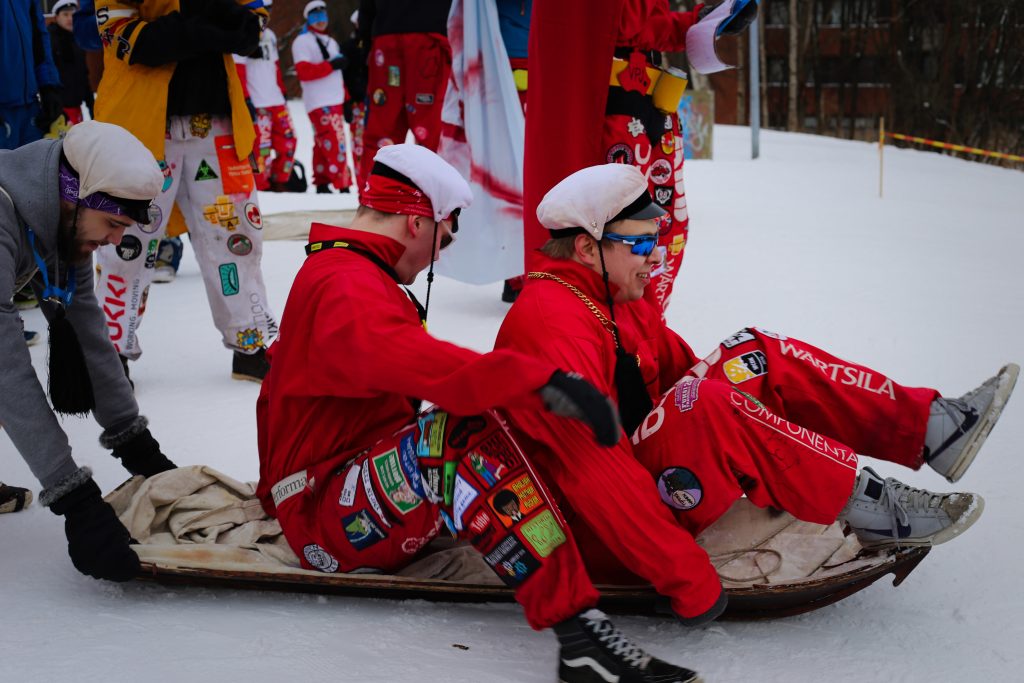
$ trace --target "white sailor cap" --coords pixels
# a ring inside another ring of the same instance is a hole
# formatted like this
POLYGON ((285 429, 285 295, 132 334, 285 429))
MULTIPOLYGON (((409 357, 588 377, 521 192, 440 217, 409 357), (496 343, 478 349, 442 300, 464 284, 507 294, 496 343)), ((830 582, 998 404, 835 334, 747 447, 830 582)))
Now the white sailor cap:
POLYGON ((652 201, 645 175, 633 165, 611 163, 581 169, 556 184, 544 197, 537 208, 537 217, 541 224, 556 237, 586 232, 596 239, 601 239, 606 224, 625 219, 643 220, 657 218, 667 213, 652 201))
POLYGON ((99 191, 119 198, 137 200, 153 200, 162 190, 164 177, 154 156, 132 133, 117 125, 95 121, 86 121, 73 126, 62 140, 62 150, 68 162, 79 177, 79 197, 83 198, 99 191))
POLYGON ((55 15, 61 10, 68 7, 74 7, 76 10, 79 6, 78 0, 58 0, 54 4, 51 10, 51 14, 55 15))
POLYGON ((306 4, 303 10, 303 17, 308 18, 309 14, 315 10, 321 9, 325 11, 327 10, 327 6, 324 0, 312 0, 306 4))
POLYGON ((406 143, 385 146, 379 149, 374 157, 374 165, 361 193, 361 204, 389 213, 417 214, 431 217, 436 221, 446 220, 472 203, 472 192, 467 182, 452 165, 427 148, 419 145, 406 143))

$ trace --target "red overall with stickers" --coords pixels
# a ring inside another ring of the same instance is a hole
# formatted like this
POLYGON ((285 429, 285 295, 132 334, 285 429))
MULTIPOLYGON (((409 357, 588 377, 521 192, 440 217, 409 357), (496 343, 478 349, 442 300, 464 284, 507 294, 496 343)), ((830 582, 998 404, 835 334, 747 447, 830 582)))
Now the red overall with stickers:
MULTIPOLYGON (((257 406, 260 479, 257 492, 267 512, 279 519, 289 542, 306 567, 325 571, 396 570, 413 559, 420 548, 441 531, 443 510, 460 536, 474 542, 497 573, 515 589, 531 626, 546 628, 596 604, 597 597, 569 531, 563 529, 557 510, 547 502, 544 489, 498 419, 484 411, 496 407, 543 410, 538 392, 556 368, 510 350, 483 355, 433 338, 420 325, 415 307, 391 278, 372 261, 348 249, 331 249, 310 256, 297 274, 282 317, 279 338, 268 351, 271 363, 257 406), (427 399, 467 419, 436 411, 417 418, 412 397, 427 399)), ((340 240, 372 253, 390 265, 396 263, 404 248, 393 239, 314 223, 311 242, 340 240)))
POLYGON ((654 107, 648 70, 661 65, 652 61, 652 52, 680 52, 685 50, 685 36, 704 4, 684 12, 671 11, 668 0, 617 0, 595 4, 586 0, 562 0, 556 3, 537 3, 533 8, 529 53, 530 71, 529 108, 531 115, 526 121, 524 195, 526 269, 535 269, 530 263, 533 252, 547 240, 548 233, 533 217, 543 195, 555 184, 581 168, 604 163, 634 164, 647 175, 652 198, 669 213, 658 221, 665 264, 645 295, 665 310, 681 265, 690 226, 683 177, 683 142, 678 113, 661 113, 654 107), (615 57, 631 65, 611 80, 611 67, 615 57), (565 96, 568 83, 572 83, 572 97, 565 96))
MULTIPOLYGON (((568 422, 557 423, 544 414, 515 410, 508 412, 514 434, 554 493, 596 581, 623 580, 632 574, 652 583, 683 617, 698 615, 713 605, 721 589, 713 567, 693 539, 743 494, 759 505, 780 508, 807 522, 832 523, 852 492, 859 452, 919 469, 929 406, 937 391, 905 387, 876 371, 837 358, 806 343, 754 328, 739 331, 700 362, 683 340, 663 323, 658 309, 645 300, 614 306, 624 348, 639 359, 641 372, 655 407, 634 434, 611 449, 598 448, 588 431, 568 422)), ((611 334, 578 296, 557 280, 530 280, 507 316, 497 338, 496 349, 514 349, 576 371, 612 397, 618 397, 614 383, 615 347, 611 334)), ((601 277, 583 265, 537 255, 537 268, 572 285, 608 316, 601 277)))
POLYGON ((416 143, 436 151, 440 140, 441 128, 441 110, 451 69, 452 53, 448 40, 444 35, 433 33, 397 33, 374 36, 368 61, 367 110, 363 139, 362 169, 359 176, 365 181, 372 169, 374 156, 379 147, 405 142, 407 133, 411 130, 416 143))

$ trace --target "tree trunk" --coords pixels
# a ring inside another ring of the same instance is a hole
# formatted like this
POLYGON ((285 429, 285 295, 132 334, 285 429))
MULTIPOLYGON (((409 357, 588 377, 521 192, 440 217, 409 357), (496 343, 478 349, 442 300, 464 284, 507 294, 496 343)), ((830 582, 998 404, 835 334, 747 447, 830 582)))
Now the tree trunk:
POLYGON ((798 11, 798 0, 789 0, 788 11, 789 30, 788 35, 788 90, 787 123, 786 127, 788 131, 797 131, 799 119, 799 105, 798 56, 799 52, 798 37, 799 30, 798 11))

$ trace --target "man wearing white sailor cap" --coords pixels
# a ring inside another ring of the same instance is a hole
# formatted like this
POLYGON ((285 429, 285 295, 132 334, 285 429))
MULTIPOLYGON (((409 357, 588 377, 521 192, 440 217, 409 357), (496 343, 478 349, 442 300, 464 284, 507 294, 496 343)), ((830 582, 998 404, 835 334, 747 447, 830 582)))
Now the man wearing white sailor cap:
POLYGON ((499 332, 495 349, 515 350, 568 367, 616 400, 627 436, 612 448, 594 448, 590 435, 569 421, 554 421, 542 413, 509 411, 513 433, 529 433, 537 445, 532 455, 546 482, 573 504, 572 528, 596 581, 609 581, 625 570, 650 582, 668 600, 674 614, 686 624, 702 623, 720 615, 727 603, 715 569, 694 539, 743 495, 759 506, 779 508, 804 521, 826 525, 845 520, 864 547, 938 545, 962 533, 981 515, 983 500, 971 493, 933 494, 856 467, 861 453, 917 469, 926 464, 953 483, 964 473, 987 434, 979 424, 993 424, 1012 389, 1019 368, 1012 364, 961 399, 943 399, 935 389, 905 387, 869 368, 845 361, 807 343, 753 327, 736 332, 702 361, 643 295, 658 259, 656 218, 661 210, 652 204, 643 173, 631 166, 611 164, 581 169, 553 187, 538 206, 537 217, 551 235, 499 332))
POLYGON ((453 167, 425 147, 402 143, 379 149, 360 194, 361 204, 350 228, 312 224, 306 260, 296 276, 284 311, 279 338, 268 351, 271 364, 257 406, 261 474, 257 491, 265 510, 279 520, 287 540, 306 567, 328 572, 396 571, 412 560, 446 523, 455 535, 470 540, 507 583, 515 588, 531 625, 539 629, 553 626, 593 608, 598 596, 544 489, 491 409, 500 407, 545 412, 581 420, 599 443, 616 443, 621 431, 610 402, 584 381, 514 351, 482 354, 433 338, 425 329, 427 311, 404 286, 412 283, 455 237, 458 213, 472 201, 469 186, 453 167), (487 490, 507 478, 538 494, 523 499, 521 515, 501 523, 487 490), (509 530, 520 524, 546 525, 544 546, 531 548, 509 530), (420 398, 434 402, 436 409, 419 414, 420 398))

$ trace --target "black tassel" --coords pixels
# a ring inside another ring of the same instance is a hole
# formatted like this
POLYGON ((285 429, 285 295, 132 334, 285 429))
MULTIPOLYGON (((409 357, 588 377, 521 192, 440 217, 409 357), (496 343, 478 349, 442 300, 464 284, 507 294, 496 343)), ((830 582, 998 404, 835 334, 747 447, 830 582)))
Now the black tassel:
POLYGON ((653 403, 645 385, 636 357, 629 354, 621 347, 616 349, 615 384, 617 390, 620 419, 626 434, 631 435, 641 424, 654 407, 653 403))
POLYGON ((94 393, 83 351, 74 328, 66 317, 63 307, 58 305, 49 326, 49 391, 51 402, 55 411, 62 415, 85 416, 95 407, 94 393))

